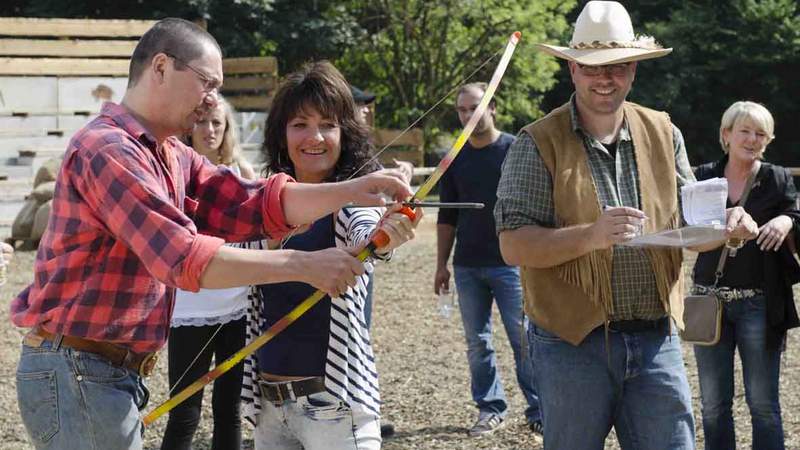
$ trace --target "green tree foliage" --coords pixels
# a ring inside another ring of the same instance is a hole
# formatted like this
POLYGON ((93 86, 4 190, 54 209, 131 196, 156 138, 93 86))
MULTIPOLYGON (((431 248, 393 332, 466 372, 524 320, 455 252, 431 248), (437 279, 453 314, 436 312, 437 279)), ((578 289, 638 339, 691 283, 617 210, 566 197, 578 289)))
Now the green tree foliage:
POLYGON ((800 166, 800 137, 797 133, 797 100, 800 96, 800 84, 796 81, 800 69, 800 11, 796 0, 709 0, 677 3, 668 20, 646 23, 647 32, 658 37, 675 49, 671 55, 641 73, 637 95, 642 101, 660 104, 673 115, 673 120, 684 130, 693 164, 718 159, 721 155, 718 139, 719 124, 723 111, 736 100, 750 100, 764 103, 776 119, 776 139, 767 150, 766 159, 779 164, 800 166))
MULTIPOLYGON (((494 59, 468 81, 488 81, 509 36, 516 30, 522 31, 522 40, 498 92, 500 124, 512 131, 541 114, 540 101, 542 94, 552 86, 557 63, 533 51, 533 44, 563 33, 567 26, 563 15, 572 8, 575 2, 556 0, 443 0, 435 2, 420 0, 369 0, 347 2, 347 11, 355 17, 364 31, 358 44, 347 48, 337 64, 353 83, 378 94, 377 121, 380 127, 405 127, 456 86, 485 60, 495 54, 494 59)), ((452 107, 454 100, 451 96, 446 107, 439 107, 421 123, 429 137, 442 127, 450 131, 458 126, 452 107)))
MULTIPOLYGON (((800 136, 794 131, 797 127, 797 100, 800 96, 800 84, 796 80, 800 67, 800 9, 797 0, 653 0, 626 3, 637 32, 652 35, 666 47, 675 48, 666 58, 639 62, 634 88, 629 98, 633 101, 670 112, 673 122, 683 130, 691 162, 697 164, 718 159, 722 154, 718 142, 719 124, 723 111, 736 100, 750 100, 764 103, 776 119, 776 139, 769 147, 765 155, 768 161, 787 166, 800 166, 800 136)), ((544 108, 549 109, 564 102, 573 90, 566 69, 562 68, 558 75, 559 83, 547 96, 544 108)), ((569 15, 573 22, 583 5, 579 5, 569 15)), ((570 40, 568 35, 559 42, 570 40)))
POLYGON ((264 47, 272 54, 278 58, 280 73, 288 73, 300 67, 303 63, 313 60, 327 59, 333 61, 342 56, 347 48, 359 45, 364 32, 342 2, 333 0, 275 0, 272 13, 268 16, 263 27, 263 34, 269 43, 264 47))

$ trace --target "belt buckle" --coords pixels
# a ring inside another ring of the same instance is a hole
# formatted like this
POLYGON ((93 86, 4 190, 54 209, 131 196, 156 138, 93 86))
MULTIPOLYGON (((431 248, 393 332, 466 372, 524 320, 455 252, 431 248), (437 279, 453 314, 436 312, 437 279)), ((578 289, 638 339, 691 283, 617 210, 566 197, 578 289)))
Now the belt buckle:
POLYGON ((153 352, 148 354, 144 357, 139 365, 138 369, 138 373, 143 377, 147 377, 151 375, 154 369, 158 359, 158 356, 156 352, 153 352))
POLYGON ((262 397, 266 398, 272 404, 276 406, 281 406, 285 399, 283 395, 281 387, 283 385, 280 383, 275 383, 267 381, 263 379, 259 379, 257 382, 259 386, 261 393, 262 397))

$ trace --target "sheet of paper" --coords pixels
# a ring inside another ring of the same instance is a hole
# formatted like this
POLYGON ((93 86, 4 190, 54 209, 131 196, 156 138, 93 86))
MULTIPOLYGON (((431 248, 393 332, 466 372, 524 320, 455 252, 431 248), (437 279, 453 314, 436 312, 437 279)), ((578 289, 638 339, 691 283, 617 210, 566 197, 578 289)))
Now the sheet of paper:
POLYGON ((688 225, 717 225, 725 223, 725 212, 728 193, 728 184, 726 178, 712 178, 681 187, 681 191, 684 219, 688 225))
POLYGON ((683 217, 688 226, 672 230, 666 230, 656 233, 638 236, 621 245, 643 247, 688 247, 701 245, 725 239, 726 204, 728 193, 728 187, 727 180, 723 178, 713 178, 681 187, 681 194, 683 217))

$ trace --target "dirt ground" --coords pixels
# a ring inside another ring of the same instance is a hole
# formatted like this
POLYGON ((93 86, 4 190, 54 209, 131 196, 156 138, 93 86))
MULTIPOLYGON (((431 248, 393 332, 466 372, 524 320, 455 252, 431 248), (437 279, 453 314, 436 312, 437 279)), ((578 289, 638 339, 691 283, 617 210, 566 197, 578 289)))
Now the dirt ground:
MULTIPOLYGON (((477 413, 471 401, 463 335, 458 312, 447 320, 439 317, 432 289, 432 281, 435 262, 435 216, 430 214, 422 225, 417 239, 399 250, 391 262, 377 267, 373 336, 380 375, 384 417, 397 427, 397 435, 383 444, 386 450, 417 449, 444 450, 467 449, 541 449, 524 426, 524 401, 514 380, 512 355, 500 322, 495 320, 494 334, 501 372, 510 404, 509 416, 505 427, 492 435, 477 439, 467 437, 466 429, 475 419, 477 413)), ((0 449, 30 449, 18 412, 15 387, 15 372, 23 330, 17 329, 6 319, 0 323, 0 449)), ((787 352, 782 361, 781 395, 787 448, 800 450, 800 332, 790 332, 787 352)), ((0 289, 0 302, 7 311, 8 303, 32 278, 33 252, 19 252, 10 268, 8 284, 0 289)), ((741 449, 750 448, 750 423, 737 362, 735 409, 737 438, 741 449)), ((147 412, 166 399, 166 355, 162 355, 156 374, 148 381, 153 395, 147 412)), ((210 400, 205 401, 204 417, 195 440, 195 449, 210 449, 210 400)), ((699 392, 693 354, 687 346, 684 355, 693 391, 695 415, 699 419, 699 392)), ((166 420, 162 418, 145 431, 147 449, 158 449, 166 420)), ((246 448, 252 447, 250 427, 245 425, 246 448)), ((702 448, 703 436, 701 423, 697 421, 698 446, 702 448)), ((605 448, 619 448, 612 433, 605 448)))

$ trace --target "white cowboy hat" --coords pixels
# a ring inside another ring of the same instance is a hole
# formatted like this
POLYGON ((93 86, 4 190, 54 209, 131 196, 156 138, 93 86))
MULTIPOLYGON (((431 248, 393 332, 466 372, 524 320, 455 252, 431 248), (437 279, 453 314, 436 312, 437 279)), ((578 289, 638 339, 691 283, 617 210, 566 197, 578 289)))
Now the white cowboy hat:
POLYGON ((663 49, 651 36, 635 36, 630 16, 622 4, 614 1, 590 1, 585 6, 578 17, 569 47, 563 47, 544 44, 536 44, 538 49, 554 56, 584 65, 607 65, 662 57, 671 52, 672 48, 663 49))

